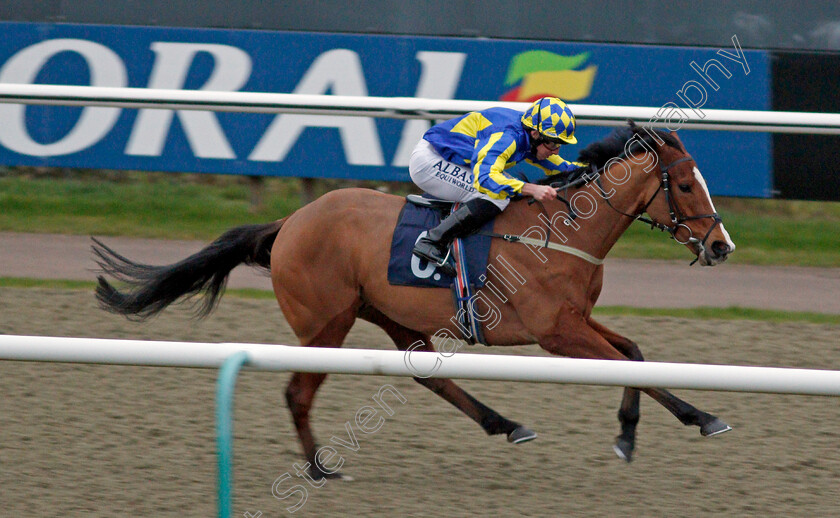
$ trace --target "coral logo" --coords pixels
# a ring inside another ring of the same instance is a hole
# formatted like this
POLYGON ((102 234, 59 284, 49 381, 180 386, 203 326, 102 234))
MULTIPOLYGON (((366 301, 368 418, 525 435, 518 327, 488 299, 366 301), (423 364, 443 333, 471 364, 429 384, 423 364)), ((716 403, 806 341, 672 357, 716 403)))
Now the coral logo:
POLYGON ((565 56, 545 51, 526 51, 514 56, 510 63, 504 86, 510 87, 519 84, 506 92, 499 100, 513 102, 530 102, 546 96, 558 97, 564 100, 571 101, 583 99, 589 95, 597 70, 597 65, 590 65, 584 69, 578 70, 590 57, 590 53, 586 52, 572 56, 565 56))

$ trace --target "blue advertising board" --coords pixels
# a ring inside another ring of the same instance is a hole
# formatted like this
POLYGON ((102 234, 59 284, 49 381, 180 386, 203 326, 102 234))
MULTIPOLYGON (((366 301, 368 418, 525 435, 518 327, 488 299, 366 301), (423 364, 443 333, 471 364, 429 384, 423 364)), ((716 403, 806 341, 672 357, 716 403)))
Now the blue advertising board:
MULTIPOLYGON (((672 103, 687 111, 715 108, 768 110, 770 106, 769 55, 762 51, 741 51, 736 38, 728 49, 390 36, 56 24, 0 23, 0 82, 370 96, 391 96, 496 101, 526 101, 545 95, 557 95, 570 103, 659 107, 672 103)), ((0 105, 0 164, 19 165, 408 181, 407 166, 410 151, 431 122, 338 116, 287 114, 275 115, 90 107, 0 105)), ((771 190, 771 140, 768 134, 682 130, 681 138, 700 166, 714 194, 767 198, 771 190)), ((563 158, 574 159, 581 146, 606 135, 608 128, 578 127, 579 145, 561 149, 563 158)))

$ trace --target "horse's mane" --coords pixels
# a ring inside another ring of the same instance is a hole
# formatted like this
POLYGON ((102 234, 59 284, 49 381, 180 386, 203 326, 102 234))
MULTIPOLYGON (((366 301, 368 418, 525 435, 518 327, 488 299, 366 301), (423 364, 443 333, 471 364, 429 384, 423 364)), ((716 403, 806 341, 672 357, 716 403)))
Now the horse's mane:
MULTIPOLYGON (((640 140, 652 148, 657 148, 653 133, 667 145, 681 151, 685 151, 678 139, 669 133, 661 130, 646 128, 636 125, 634 121, 628 119, 628 125, 616 129, 603 139, 590 144, 580 151, 577 161, 588 164, 564 174, 564 184, 584 184, 594 179, 594 175, 588 175, 593 165, 600 170, 611 160, 615 158, 623 158, 625 154, 625 147, 628 141, 638 134, 640 140)), ((552 184, 556 182, 556 176, 550 176, 539 183, 552 184)), ((637 151, 642 145, 635 141, 630 147, 629 152, 637 151)))
MULTIPOLYGON (((655 132, 657 137, 664 141, 666 145, 681 151, 685 151, 679 141, 668 132, 638 126, 631 119, 626 126, 618 128, 602 140, 589 144, 579 154, 578 161, 593 164, 599 169, 612 159, 618 157, 623 157, 626 143, 637 134, 640 139, 653 148, 657 147, 651 133, 655 132)), ((630 148, 630 152, 637 150, 642 144, 636 144, 630 148)))

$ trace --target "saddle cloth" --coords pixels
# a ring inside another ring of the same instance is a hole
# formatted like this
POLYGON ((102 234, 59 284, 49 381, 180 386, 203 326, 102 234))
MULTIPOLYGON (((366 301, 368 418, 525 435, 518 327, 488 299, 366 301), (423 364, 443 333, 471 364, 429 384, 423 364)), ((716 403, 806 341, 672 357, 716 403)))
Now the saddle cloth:
MULTIPOLYGON (((417 240, 429 229, 439 224, 441 216, 439 210, 406 203, 401 212, 392 237, 391 252, 388 268, 388 280, 390 284, 423 287, 451 287, 454 278, 437 271, 436 267, 413 255, 412 251, 417 240)), ((488 261, 491 237, 486 235, 473 234, 463 239, 470 284, 477 288, 482 287, 488 261)), ((492 232, 494 221, 490 221, 479 232, 492 232)))

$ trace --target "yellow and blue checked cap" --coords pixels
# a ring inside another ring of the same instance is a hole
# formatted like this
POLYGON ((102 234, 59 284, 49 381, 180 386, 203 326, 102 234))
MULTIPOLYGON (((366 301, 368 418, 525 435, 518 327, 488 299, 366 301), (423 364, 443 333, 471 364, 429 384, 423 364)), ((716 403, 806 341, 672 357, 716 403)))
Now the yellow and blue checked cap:
POLYGON ((536 130, 545 138, 549 140, 569 144, 575 144, 578 140, 574 137, 575 125, 575 117, 566 104, 561 100, 555 97, 545 97, 536 101, 526 109, 521 118, 523 125, 528 128, 536 130))

